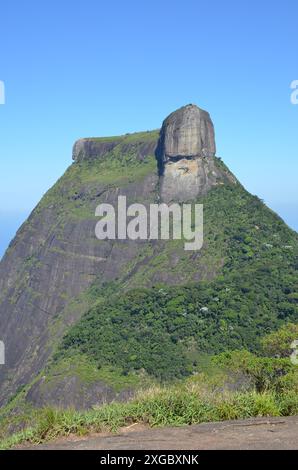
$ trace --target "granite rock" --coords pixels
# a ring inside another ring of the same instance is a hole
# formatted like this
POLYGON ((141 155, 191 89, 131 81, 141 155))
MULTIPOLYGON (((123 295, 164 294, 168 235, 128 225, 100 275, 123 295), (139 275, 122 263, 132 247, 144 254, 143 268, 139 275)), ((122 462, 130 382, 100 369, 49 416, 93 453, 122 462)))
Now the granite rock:
POLYGON ((169 115, 164 121, 161 130, 156 154, 159 165, 161 198, 163 202, 177 201, 182 202, 195 199, 198 196, 206 193, 211 187, 215 186, 222 177, 221 172, 215 164, 214 159, 216 148, 214 132, 214 127, 209 114, 195 105, 190 104, 179 109, 169 115))
POLYGON ((159 157, 162 161, 166 162, 170 160, 185 157, 190 157, 194 158, 203 157, 214 157, 216 150, 214 128, 209 113, 201 109, 195 105, 190 104, 179 109, 172 113, 164 120, 160 134, 159 145, 159 157))

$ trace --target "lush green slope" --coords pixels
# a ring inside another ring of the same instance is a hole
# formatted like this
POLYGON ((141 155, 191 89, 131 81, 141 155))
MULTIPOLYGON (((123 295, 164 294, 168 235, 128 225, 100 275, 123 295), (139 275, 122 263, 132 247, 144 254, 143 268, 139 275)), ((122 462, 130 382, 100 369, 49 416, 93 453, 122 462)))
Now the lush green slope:
MULTIPOLYGON (((266 333, 287 321, 298 321, 297 252, 297 234, 288 228, 280 218, 270 210, 256 197, 251 196, 238 184, 218 186, 200 201, 204 203, 205 241, 202 252, 194 255, 193 261, 186 257, 185 269, 195 273, 198 266, 194 257, 201 256, 208 263, 222 266, 221 271, 213 280, 173 287, 160 284, 149 289, 143 288, 123 290, 120 285, 109 291, 108 298, 94 307, 69 332, 63 340, 56 355, 56 361, 70 357, 75 353, 83 353, 100 367, 111 365, 121 369, 123 374, 144 369, 148 374, 161 379, 170 379, 192 373, 196 368, 202 353, 216 353, 229 349, 245 348, 258 351, 260 338, 266 333)), ((164 253, 151 260, 138 275, 143 277, 151 271, 165 269, 167 264, 167 249, 173 249, 173 242, 169 242, 169 248, 165 248, 164 253)))

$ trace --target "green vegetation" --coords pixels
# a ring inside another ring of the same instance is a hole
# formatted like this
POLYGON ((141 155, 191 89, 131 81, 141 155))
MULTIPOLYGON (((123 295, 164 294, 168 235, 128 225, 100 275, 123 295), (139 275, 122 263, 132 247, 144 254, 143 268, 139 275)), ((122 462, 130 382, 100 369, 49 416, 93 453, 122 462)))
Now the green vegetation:
POLYGON ((116 141, 122 144, 127 144, 143 142, 150 142, 154 140, 158 141, 157 140, 159 136, 159 130, 149 130, 151 131, 146 131, 130 133, 120 136, 98 137, 94 137, 90 139, 96 141, 101 142, 105 142, 116 141))
POLYGON ((212 354, 243 348, 253 352, 261 352, 263 347, 260 341, 263 336, 289 322, 298 322, 297 247, 297 234, 288 228, 280 218, 266 207, 258 198, 250 195, 238 184, 228 184, 215 189, 199 201, 204 203, 204 246, 200 253, 184 252, 182 241, 170 241, 157 248, 148 243, 122 275, 134 271, 128 282, 119 281, 111 286, 93 286, 95 297, 100 299, 65 336, 55 355, 56 362, 76 354, 84 354, 99 367, 115 366, 124 375, 144 370, 149 375, 161 381, 184 377, 193 373, 203 353, 212 354), (169 283, 179 275, 180 286, 171 286, 166 282, 151 286, 153 278, 161 273, 169 277, 169 283), (197 275, 202 282, 192 282, 197 275), (171 261, 175 256, 175 265, 171 267, 171 261))
POLYGON ((6 449, 23 442, 28 442, 36 444, 62 436, 73 434, 82 435, 89 433, 106 431, 115 432, 120 428, 135 423, 143 423, 149 426, 178 426, 213 421, 261 416, 286 416, 298 413, 298 368, 290 363, 290 359, 278 359, 266 357, 258 357, 246 351, 235 351, 208 358, 208 372, 198 372, 191 377, 171 385, 157 386, 138 392, 131 401, 124 403, 113 403, 82 412, 49 408, 28 410, 22 417, 23 421, 19 431, 9 437, 2 431, 5 427, 5 419, 1 419, 2 435, 0 448, 6 449))
POLYGON ((44 197, 41 202, 37 207, 37 212, 50 206, 55 207, 62 219, 90 217, 94 217, 94 210, 96 205, 89 202, 99 200, 100 195, 110 188, 124 187, 130 183, 142 180, 156 168, 155 156, 150 156, 143 160, 136 162, 134 152, 122 155, 120 150, 116 149, 109 153, 107 158, 96 161, 84 161, 71 165, 64 175, 44 197))
POLYGON ((298 324, 287 324, 275 332, 273 332, 265 337, 262 341, 262 345, 265 353, 272 357, 288 357, 291 353, 291 347, 292 342, 298 339, 298 324))
POLYGON ((139 149, 140 145, 148 142, 157 141, 158 135, 157 131, 130 134, 118 137, 96 138, 91 140, 105 142, 116 140, 117 144, 112 150, 103 155, 99 158, 87 159, 77 162, 69 167, 65 173, 47 193, 37 207, 36 212, 50 208, 55 208, 57 215, 62 218, 57 220, 59 224, 65 220, 69 221, 70 218, 80 219, 94 216, 94 210, 100 199, 101 194, 112 188, 124 188, 129 184, 134 182, 141 181, 149 174, 156 171, 156 160, 154 155, 149 155, 141 159, 139 156, 139 149), (92 201, 98 202, 92 204, 92 201))
POLYGON ((271 277, 264 276, 262 267, 250 271, 248 267, 238 274, 232 273, 209 283, 205 282, 193 285, 170 287, 157 287, 149 289, 136 289, 115 295, 92 308, 68 333, 63 340, 55 357, 56 361, 79 352, 86 354, 100 366, 109 364, 121 367, 124 373, 134 370, 145 369, 148 374, 162 380, 166 380, 191 374, 196 367, 198 358, 201 353, 218 353, 228 349, 245 348, 252 351, 261 351, 260 339, 265 333, 277 328, 286 321, 297 321, 297 305, 288 302, 288 293, 295 289, 295 277, 288 273, 282 285, 280 277, 273 269, 271 277))
POLYGON ((134 373, 122 374, 121 368, 114 366, 104 366, 99 368, 96 363, 91 361, 89 357, 82 354, 78 354, 71 357, 63 358, 60 362, 55 362, 49 370, 46 368, 44 372, 44 376, 45 378, 42 387, 48 390, 55 387, 62 379, 76 377, 80 380, 82 384, 87 385, 101 381, 106 385, 111 387, 114 391, 118 392, 124 389, 133 389, 137 387, 144 386, 149 382, 146 377, 142 377, 134 373))

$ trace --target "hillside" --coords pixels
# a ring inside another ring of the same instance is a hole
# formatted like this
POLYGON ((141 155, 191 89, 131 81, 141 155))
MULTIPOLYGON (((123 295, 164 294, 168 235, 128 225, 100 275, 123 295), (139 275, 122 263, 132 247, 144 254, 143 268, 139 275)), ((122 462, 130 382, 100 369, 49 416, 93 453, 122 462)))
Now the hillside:
MULTIPOLYGON (((205 247, 198 258, 192 254, 187 258, 181 250, 177 273, 183 271, 185 277, 178 286, 169 286, 168 280, 150 285, 157 275, 167 271, 173 251, 165 250, 145 262, 123 286, 121 280, 100 288, 94 284, 91 290, 95 305, 68 332, 60 344, 52 362, 45 372, 47 387, 42 380, 34 395, 40 404, 55 403, 58 390, 63 390, 61 397, 66 395, 65 375, 84 377, 89 369, 94 371, 87 380, 96 383, 101 379, 121 390, 143 384, 144 378, 148 376, 157 381, 167 381, 190 375, 203 366, 206 355, 234 349, 246 349, 256 352, 260 351, 260 341, 263 336, 286 322, 297 321, 297 266, 293 252, 297 246, 297 236, 257 198, 250 195, 239 185, 216 188, 202 199, 205 210, 205 247), (199 282, 193 281, 199 273, 203 280, 199 282), (206 265, 210 268, 202 273, 201 267, 206 265), (226 216, 218 217, 217 210, 226 216), (210 272, 211 265, 215 271, 210 272)), ((176 242, 175 253, 179 252, 179 246, 176 242)))
MULTIPOLYGON (((208 115, 200 113, 200 132, 186 138, 197 149, 197 136, 202 132, 205 141, 199 139, 201 152, 189 162, 182 134, 166 144, 173 154, 162 153, 167 128, 173 121, 166 121, 161 133, 154 131, 115 137, 82 139, 75 144, 73 154, 74 162, 62 177, 44 197, 18 232, 0 264, 0 331, 6 346, 6 365, 0 368, 1 405, 17 395, 32 405, 56 404, 81 408, 116 398, 127 399, 139 385, 178 379, 190 375, 203 364, 205 356, 231 349, 245 348, 258 353, 260 337, 289 321, 297 322, 297 247, 298 235, 256 197, 246 191, 220 159, 214 156, 213 133, 208 115), (183 240, 157 241, 97 240, 94 233, 96 221, 95 208, 101 202, 115 203, 119 194, 127 196, 128 203, 141 202, 146 205, 152 202, 189 199, 189 188, 196 188, 191 201, 204 203, 204 246, 199 252, 185 251, 183 240), (183 184, 175 184, 181 158, 189 169, 183 184)), ((182 125, 185 115, 175 115, 174 125, 182 125)))

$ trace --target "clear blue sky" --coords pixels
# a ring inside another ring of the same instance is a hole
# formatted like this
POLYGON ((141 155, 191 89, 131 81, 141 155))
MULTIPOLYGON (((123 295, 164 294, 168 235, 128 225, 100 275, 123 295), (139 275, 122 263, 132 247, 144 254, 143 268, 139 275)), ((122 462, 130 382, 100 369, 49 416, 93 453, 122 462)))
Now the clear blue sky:
POLYGON ((0 106, 0 254, 20 223, 71 162, 72 143, 79 137, 112 135, 158 127, 170 111, 190 102, 209 110, 215 125, 218 153, 247 188, 264 199, 268 205, 280 213, 291 226, 298 229, 298 162, 298 107, 290 103, 290 83, 298 77, 297 31, 298 0, 240 0, 182 0, 96 0, 44 0, 2 0, 0 8, 0 78, 6 85, 6 104, 0 106))

